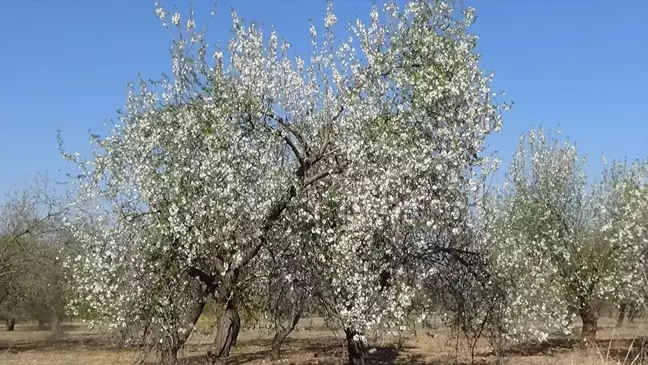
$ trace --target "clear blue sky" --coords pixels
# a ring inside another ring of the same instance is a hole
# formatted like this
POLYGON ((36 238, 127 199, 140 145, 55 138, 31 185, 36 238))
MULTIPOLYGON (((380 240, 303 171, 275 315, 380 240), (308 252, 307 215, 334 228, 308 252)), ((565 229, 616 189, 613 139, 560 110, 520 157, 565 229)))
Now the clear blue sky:
MULTIPOLYGON (((517 144, 517 137, 534 124, 555 130, 559 124, 563 134, 578 142, 581 153, 590 156, 589 172, 595 173, 601 170, 600 154, 604 153, 608 159, 648 157, 648 1, 642 0, 518 0, 470 1, 477 9, 479 19, 473 30, 480 36, 479 50, 483 55, 483 67, 496 73, 495 88, 507 90, 507 99, 516 102, 514 109, 506 114, 503 132, 487 141, 507 161, 517 144)), ((150 78, 170 69, 168 53, 170 37, 154 15, 153 0, 0 0, 0 47, 0 193, 22 184, 38 171, 47 171, 56 178, 64 176, 57 171, 71 171, 71 166, 58 155, 56 129, 62 130, 67 150, 89 153, 88 130, 103 132, 103 120, 114 117, 125 101, 127 82, 136 79, 138 70, 150 78)), ((275 26, 298 50, 307 51, 308 19, 312 17, 321 26, 325 9, 325 0, 244 0, 240 1, 220 1, 216 20, 210 30, 210 42, 226 42, 230 25, 229 10, 233 5, 244 19, 275 26)), ((338 0, 335 5, 339 20, 345 23, 360 14, 365 19, 372 0, 338 0)), ((194 0, 199 21, 210 11, 212 2, 194 0)), ((169 9, 184 1, 163 1, 169 9)))

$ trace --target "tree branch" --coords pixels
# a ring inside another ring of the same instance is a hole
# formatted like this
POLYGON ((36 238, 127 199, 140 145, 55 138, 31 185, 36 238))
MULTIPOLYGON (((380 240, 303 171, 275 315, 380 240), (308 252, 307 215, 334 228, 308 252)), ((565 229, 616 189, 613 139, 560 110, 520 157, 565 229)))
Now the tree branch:
POLYGON ((293 142, 288 136, 283 136, 284 141, 285 141, 292 151, 297 159, 298 159, 300 166, 304 166, 305 165, 305 161, 297 147, 293 142))
POLYGON ((253 251, 242 260, 238 267, 243 267, 249 263, 259 252, 263 246, 267 243, 267 235, 271 228, 273 223, 278 220, 283 211, 285 210, 289 203, 297 194, 297 190, 295 186, 291 185, 282 198, 273 204, 265 218, 262 226, 258 244, 255 247, 253 251))
POLYGON ((274 120, 296 138, 299 143, 303 148, 307 157, 308 155, 308 145, 302 135, 296 131, 287 123, 285 119, 272 112, 266 112, 265 115, 270 118, 274 120))
POLYGON ((348 165, 349 164, 343 164, 345 165, 340 165, 336 167, 333 169, 326 170, 319 173, 305 180, 302 187, 306 187, 313 184, 318 181, 330 175, 337 173, 341 173, 348 165))
POLYGON ((324 138, 319 150, 313 162, 314 163, 318 161, 323 158, 329 145, 332 127, 332 123, 338 120, 341 115, 345 109, 344 106, 341 106, 338 112, 326 126, 324 130, 324 138))
POLYGON ((187 272, 190 276, 200 280, 202 283, 206 285, 206 293, 213 293, 217 289, 219 284, 221 280, 220 274, 209 274, 195 267, 187 267, 187 272))

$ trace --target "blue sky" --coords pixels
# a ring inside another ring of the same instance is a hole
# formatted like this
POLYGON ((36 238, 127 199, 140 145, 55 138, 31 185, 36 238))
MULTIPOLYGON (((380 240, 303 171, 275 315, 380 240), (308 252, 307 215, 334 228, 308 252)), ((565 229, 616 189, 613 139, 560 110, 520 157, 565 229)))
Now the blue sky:
MULTIPOLYGON (((533 125, 555 130, 559 125, 563 135, 578 142, 580 152, 590 157, 589 174, 594 175, 602 168, 600 156, 603 152, 608 159, 648 157, 648 0, 490 0, 469 2, 477 8, 478 21, 472 30, 480 36, 479 50, 483 56, 482 67, 496 72, 495 89, 507 91, 506 99, 516 102, 513 110, 506 113, 503 132, 487 140, 491 150, 497 150, 505 161, 510 158, 520 135, 533 125)), ((104 132, 104 120, 116 117, 116 111, 125 104, 127 82, 136 79, 138 71, 148 78, 170 70, 169 46, 171 38, 155 16, 153 1, 137 0, 2 0, 0 6, 3 20, 0 24, 0 194, 15 186, 19 187, 37 172, 47 171, 55 178, 62 178, 65 171, 72 171, 72 166, 63 160, 58 153, 56 130, 61 129, 68 151, 89 152, 88 131, 104 132)), ((325 0, 218 1, 217 15, 209 32, 211 43, 226 42, 230 26, 229 9, 233 6, 246 21, 256 20, 266 25, 275 25, 279 33, 292 42, 297 51, 307 51, 308 19, 313 18, 321 26, 325 10, 325 0)), ((369 0, 337 0, 335 7, 339 20, 346 23, 357 15, 365 18, 373 2, 369 0)), ((200 21, 211 11, 213 2, 194 0, 194 7, 200 21)), ((184 1, 162 1, 169 8, 184 1)))

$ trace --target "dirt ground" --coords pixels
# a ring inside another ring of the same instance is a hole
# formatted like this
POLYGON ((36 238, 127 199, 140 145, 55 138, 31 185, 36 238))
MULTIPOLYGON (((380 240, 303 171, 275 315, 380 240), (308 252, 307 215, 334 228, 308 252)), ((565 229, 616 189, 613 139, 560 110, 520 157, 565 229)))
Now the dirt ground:
MULTIPOLYGON (((614 319, 604 317, 599 324, 600 329, 596 349, 583 350, 579 348, 575 338, 556 338, 540 344, 532 343, 523 344, 513 349, 498 359, 485 341, 480 341, 477 346, 474 364, 481 365, 587 365, 591 364, 618 365, 648 365, 648 321, 641 319, 618 330, 614 329, 614 319)), ((139 357, 137 350, 118 348, 111 344, 104 331, 88 329, 85 325, 76 323, 65 326, 65 334, 53 339, 48 331, 37 331, 33 325, 17 325, 14 332, 0 331, 0 364, 11 365, 39 365, 43 364, 62 365, 74 365, 89 364, 110 365, 134 363, 139 357)), ((265 365, 286 364, 319 364, 323 365, 344 364, 345 351, 343 337, 308 319, 301 323, 284 346, 281 360, 272 362, 268 350, 271 336, 266 330, 248 329, 242 332, 231 358, 231 364, 265 365)), ((439 328, 432 331, 420 329, 406 341, 400 350, 395 347, 396 337, 371 338, 369 359, 368 364, 402 364, 427 365, 471 364, 470 351, 464 346, 457 347, 456 341, 450 341, 448 329, 439 328)), ((197 333, 191 340, 186 349, 181 363, 193 365, 206 364, 205 353, 213 337, 197 333)))

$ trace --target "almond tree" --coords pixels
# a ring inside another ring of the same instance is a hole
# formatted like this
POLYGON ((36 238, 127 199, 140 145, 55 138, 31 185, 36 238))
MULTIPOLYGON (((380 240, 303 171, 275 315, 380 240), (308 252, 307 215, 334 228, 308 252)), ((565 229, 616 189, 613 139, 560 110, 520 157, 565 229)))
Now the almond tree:
POLYGON ((33 182, 22 189, 8 194, 0 208, 0 315, 7 317, 8 329, 12 331, 17 316, 38 319, 40 325, 49 320, 53 332, 58 332, 60 328, 59 324, 67 298, 67 284, 64 279, 64 271, 61 260, 66 251, 67 239, 62 220, 66 212, 64 201, 49 187, 47 175, 38 175, 33 182))
MULTIPOLYGON (((646 207, 646 197, 648 185, 648 161, 637 161, 631 164, 624 161, 613 163, 605 170, 597 188, 600 195, 601 218, 598 222, 600 226, 600 234, 602 238, 614 244, 614 250, 610 253, 613 258, 617 258, 620 250, 638 258, 648 258, 648 213, 646 207)), ((633 260, 627 261, 623 260, 615 263, 615 275, 605 284, 614 288, 615 299, 620 305, 620 310, 617 326, 622 326, 626 310, 630 312, 629 320, 631 321, 636 309, 645 306, 648 287, 648 279, 646 275, 648 268, 644 261, 638 262, 633 260)))
POLYGON ((477 38, 466 31, 475 18, 473 9, 460 10, 453 2, 412 0, 401 9, 390 1, 380 13, 374 6, 368 25, 358 20, 344 39, 335 38, 336 18, 329 3, 322 37, 311 26, 312 56, 307 60, 289 55, 290 44, 271 32, 265 39, 259 27, 245 24, 233 11, 233 33, 225 52, 207 45, 204 31, 196 31, 193 16, 185 19, 158 6, 157 13, 165 26, 176 30, 172 49, 173 75, 152 83, 141 80, 137 91, 133 85, 119 123, 106 137, 93 136, 95 151, 89 158, 65 154, 82 169, 77 184, 80 202, 94 201, 100 210, 98 229, 75 231, 88 252, 75 262, 82 299, 122 329, 133 329, 155 343, 165 362, 173 363, 211 295, 225 308, 216 325, 216 338, 207 355, 213 364, 224 363, 240 329, 239 312, 259 276, 270 271, 266 266, 270 254, 289 241, 301 256, 276 257, 288 268, 303 260, 309 266, 294 267, 297 276, 308 281, 347 334, 351 364, 364 364, 364 332, 375 326, 398 322, 417 286, 407 269, 424 270, 429 258, 449 249, 462 233, 460 221, 467 202, 465 196, 486 135, 500 128, 500 111, 474 49, 477 38))
POLYGON ((581 336, 583 344, 592 343, 596 337, 600 303, 620 296, 634 298, 646 285, 641 275, 646 260, 642 233, 646 230, 641 208, 648 170, 645 161, 630 165, 616 163, 605 172, 600 182, 588 186, 584 171, 585 159, 578 155, 576 146, 567 142, 563 144, 540 130, 530 130, 528 135, 522 137, 509 171, 498 208, 499 216, 492 225, 494 241, 492 252, 496 269, 509 281, 507 316, 515 328, 525 328, 527 334, 536 334, 545 339, 549 328, 567 327, 571 313, 580 316, 583 324, 581 336), (539 328, 532 323, 539 320, 545 324, 545 328, 539 328))

